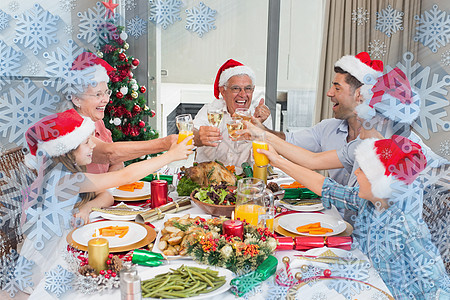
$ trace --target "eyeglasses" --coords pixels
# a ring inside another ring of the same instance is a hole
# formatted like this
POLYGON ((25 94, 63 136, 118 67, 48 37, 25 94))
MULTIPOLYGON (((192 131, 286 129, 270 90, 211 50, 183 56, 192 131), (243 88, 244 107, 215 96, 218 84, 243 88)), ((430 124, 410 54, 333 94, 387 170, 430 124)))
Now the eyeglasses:
POLYGON ((81 94, 83 95, 92 96, 98 98, 96 99, 100 99, 107 95, 108 97, 111 96, 112 92, 112 90, 108 89, 104 92, 99 92, 95 94, 81 94))
POLYGON ((251 94, 254 90, 254 86, 247 86, 243 88, 242 88, 238 86, 233 86, 229 87, 226 88, 229 88, 232 93, 237 94, 241 92, 243 89, 246 94, 251 94))

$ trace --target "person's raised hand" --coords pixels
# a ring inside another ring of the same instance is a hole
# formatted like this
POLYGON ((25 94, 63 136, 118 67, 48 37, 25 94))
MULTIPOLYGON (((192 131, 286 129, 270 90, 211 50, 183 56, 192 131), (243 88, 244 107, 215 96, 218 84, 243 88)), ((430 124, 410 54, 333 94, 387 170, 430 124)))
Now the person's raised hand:
POLYGON ((264 100, 262 97, 258 105, 255 109, 253 117, 256 119, 258 119, 261 123, 265 121, 270 115, 270 109, 264 104, 264 100))
POLYGON ((167 136, 163 138, 162 138, 164 143, 166 146, 166 150, 170 149, 170 148, 173 144, 177 142, 178 136, 179 135, 173 134, 167 136))
POLYGON ((257 149, 257 152, 263 154, 267 156, 269 160, 271 165, 274 167, 279 167, 279 164, 283 159, 275 150, 269 143, 269 150, 261 149, 257 149))
POLYGON ((196 146, 210 146, 214 147, 218 146, 218 143, 215 143, 219 140, 222 140, 223 137, 220 133, 220 129, 216 127, 210 126, 200 126, 199 130, 198 131, 198 137, 196 137, 196 146))
POLYGON ((188 136, 188 137, 178 144, 176 142, 172 144, 172 145, 167 153, 171 158, 172 161, 181 160, 185 159, 194 152, 192 150, 194 146, 191 144, 187 145, 189 141, 192 141, 193 137, 194 136, 188 136))

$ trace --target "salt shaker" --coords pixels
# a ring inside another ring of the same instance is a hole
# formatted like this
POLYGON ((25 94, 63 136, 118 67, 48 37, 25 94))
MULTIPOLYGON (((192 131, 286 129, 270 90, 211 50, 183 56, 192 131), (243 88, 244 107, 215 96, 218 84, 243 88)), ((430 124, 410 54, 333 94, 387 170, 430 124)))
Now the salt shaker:
POLYGON ((141 283, 140 278, 135 267, 133 266, 125 266, 120 272, 120 280, 121 300, 140 300, 142 296, 141 295, 141 283))

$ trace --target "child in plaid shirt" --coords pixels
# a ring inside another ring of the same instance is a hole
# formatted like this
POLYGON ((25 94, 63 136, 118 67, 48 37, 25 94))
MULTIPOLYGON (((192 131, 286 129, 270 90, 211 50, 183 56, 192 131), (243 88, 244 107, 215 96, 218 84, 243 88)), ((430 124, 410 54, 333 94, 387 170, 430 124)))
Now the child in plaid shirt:
POLYGON ((356 160, 360 167, 355 172, 360 187, 349 187, 340 185, 330 178, 326 178, 320 174, 295 164, 281 157, 272 150, 268 151, 260 149, 259 152, 267 155, 272 165, 279 168, 320 196, 325 207, 330 208, 332 204, 339 208, 344 208, 357 212, 355 223, 354 237, 360 248, 369 258, 391 291, 395 299, 450 299, 450 279, 445 270, 442 259, 436 247, 431 241, 428 228, 422 219, 417 220, 402 210, 391 197, 393 188, 403 187, 413 182, 426 165, 426 159, 419 145, 401 136, 394 136, 390 139, 369 139, 362 141, 355 151, 356 160))

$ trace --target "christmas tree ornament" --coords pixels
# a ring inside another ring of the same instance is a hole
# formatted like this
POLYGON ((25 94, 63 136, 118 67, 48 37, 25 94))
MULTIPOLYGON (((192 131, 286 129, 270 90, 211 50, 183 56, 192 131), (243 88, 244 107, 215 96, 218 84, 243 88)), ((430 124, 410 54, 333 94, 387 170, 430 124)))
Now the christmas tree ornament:
POLYGON ((124 95, 126 95, 128 92, 128 87, 124 86, 120 88, 120 92, 124 95))
POLYGON ((129 44, 128 43, 124 43, 123 48, 126 50, 130 49, 129 48, 129 44))
POLYGON ((149 109, 150 108, 146 105, 144 105, 144 111, 148 111, 149 109))
POLYGON ((141 111, 141 109, 139 105, 135 104, 133 108, 133 111, 137 113, 141 111))
POLYGON ((145 86, 141 86, 139 89, 141 93, 145 93, 146 91, 146 87, 145 86))
POLYGON ((132 60, 132 64, 135 66, 138 66, 140 62, 137 58, 135 58, 132 60))
POLYGON ((96 54, 99 58, 103 58, 103 53, 101 51, 97 51, 96 54))
POLYGON ((113 124, 114 122, 113 118, 112 120, 111 118, 109 121, 110 124, 113 124))
POLYGON ((117 51, 120 53, 123 53, 125 50, 121 48, 117 51))
POLYGON ((117 126, 121 125, 122 122, 120 118, 116 117, 115 119, 114 117, 113 123, 116 127, 117 126))
POLYGON ((124 61, 126 59, 126 55, 123 53, 119 53, 119 55, 118 56, 121 61, 124 61))
POLYGON ((122 32, 121 32, 119 36, 122 40, 126 40, 128 38, 128 34, 124 31, 122 32))
POLYGON ((137 97, 138 99, 138 93, 135 91, 134 90, 131 94, 132 97, 136 99, 137 97))
POLYGON ((132 78, 134 77, 134 75, 130 70, 129 75, 129 77, 132 78))
POLYGON ((139 86, 138 85, 134 83, 134 84, 131 85, 131 87, 134 91, 138 90, 139 86))
POLYGON ((130 82, 130 84, 134 85, 132 84, 137 84, 137 81, 135 79, 131 79, 130 82))
POLYGON ((150 116, 153 117, 156 115, 155 111, 152 110, 150 116))
POLYGON ((117 93, 116 91, 116 97, 120 99, 122 99, 124 96, 122 92, 118 91, 117 93))
POLYGON ((139 127, 143 128, 144 126, 145 128, 145 122, 141 120, 139 123, 139 127))

